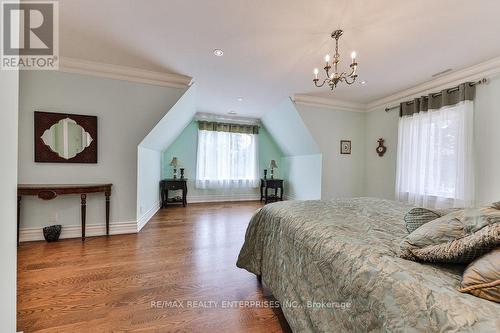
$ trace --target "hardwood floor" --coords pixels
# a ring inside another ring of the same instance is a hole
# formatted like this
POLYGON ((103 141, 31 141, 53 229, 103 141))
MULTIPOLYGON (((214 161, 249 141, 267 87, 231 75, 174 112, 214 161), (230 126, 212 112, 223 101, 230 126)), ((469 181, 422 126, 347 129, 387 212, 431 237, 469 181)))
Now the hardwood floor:
POLYGON ((262 289, 255 276, 234 266, 244 238, 246 227, 252 214, 261 204, 257 202, 238 203, 190 204, 186 207, 170 207, 157 213, 139 234, 89 238, 83 243, 78 239, 61 240, 55 243, 38 242, 22 243, 18 251, 18 331, 31 332, 291 332, 279 309, 251 307, 222 308, 223 301, 255 300, 274 300, 269 292, 262 289), (216 301, 218 306, 206 307, 189 307, 188 301, 216 301))

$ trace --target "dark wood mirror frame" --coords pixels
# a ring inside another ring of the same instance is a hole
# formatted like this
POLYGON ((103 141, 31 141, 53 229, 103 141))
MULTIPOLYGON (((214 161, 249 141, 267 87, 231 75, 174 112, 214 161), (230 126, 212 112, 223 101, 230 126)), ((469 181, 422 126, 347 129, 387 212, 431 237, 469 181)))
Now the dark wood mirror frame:
POLYGON ((97 117, 93 116, 72 114, 35 111, 34 114, 34 140, 35 162, 68 163, 97 163, 97 145, 98 141, 97 130, 97 117), (46 130, 50 129, 50 127, 65 118, 69 118, 73 120, 85 130, 92 138, 91 144, 75 156, 68 159, 61 157, 43 142, 42 136, 46 130))

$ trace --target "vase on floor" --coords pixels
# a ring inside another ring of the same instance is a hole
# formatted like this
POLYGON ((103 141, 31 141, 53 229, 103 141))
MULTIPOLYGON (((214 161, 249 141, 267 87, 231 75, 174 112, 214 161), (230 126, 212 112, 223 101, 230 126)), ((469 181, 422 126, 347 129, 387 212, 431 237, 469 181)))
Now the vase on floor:
POLYGON ((51 225, 53 226, 48 226, 43 228, 43 233, 44 237, 47 242, 54 242, 58 240, 59 239, 62 227, 61 225, 51 225))

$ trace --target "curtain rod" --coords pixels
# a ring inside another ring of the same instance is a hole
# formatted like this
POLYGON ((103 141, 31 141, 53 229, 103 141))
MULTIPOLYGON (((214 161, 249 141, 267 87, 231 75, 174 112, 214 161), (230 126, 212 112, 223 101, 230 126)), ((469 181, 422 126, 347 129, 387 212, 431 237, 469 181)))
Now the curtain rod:
MULTIPOLYGON (((483 78, 478 81, 470 83, 470 86, 480 85, 481 84, 487 83, 489 81, 485 78, 483 78)), ((400 105, 396 105, 394 106, 385 108, 385 111, 388 112, 395 109, 399 109, 400 107, 400 105)), ((447 89, 447 92, 452 92, 459 89, 459 86, 457 86, 447 89)), ((443 93, 440 92, 432 94, 432 96, 436 97, 442 95, 442 94, 443 93)), ((411 104, 415 101, 408 101, 407 104, 411 104)))

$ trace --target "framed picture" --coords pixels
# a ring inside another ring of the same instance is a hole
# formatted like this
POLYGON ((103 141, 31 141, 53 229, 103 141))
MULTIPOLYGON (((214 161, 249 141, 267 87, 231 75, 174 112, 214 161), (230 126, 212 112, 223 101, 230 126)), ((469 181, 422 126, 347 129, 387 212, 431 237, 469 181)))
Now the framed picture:
POLYGON ((351 154, 351 141, 349 140, 341 140, 340 143, 340 153, 343 154, 351 154))

